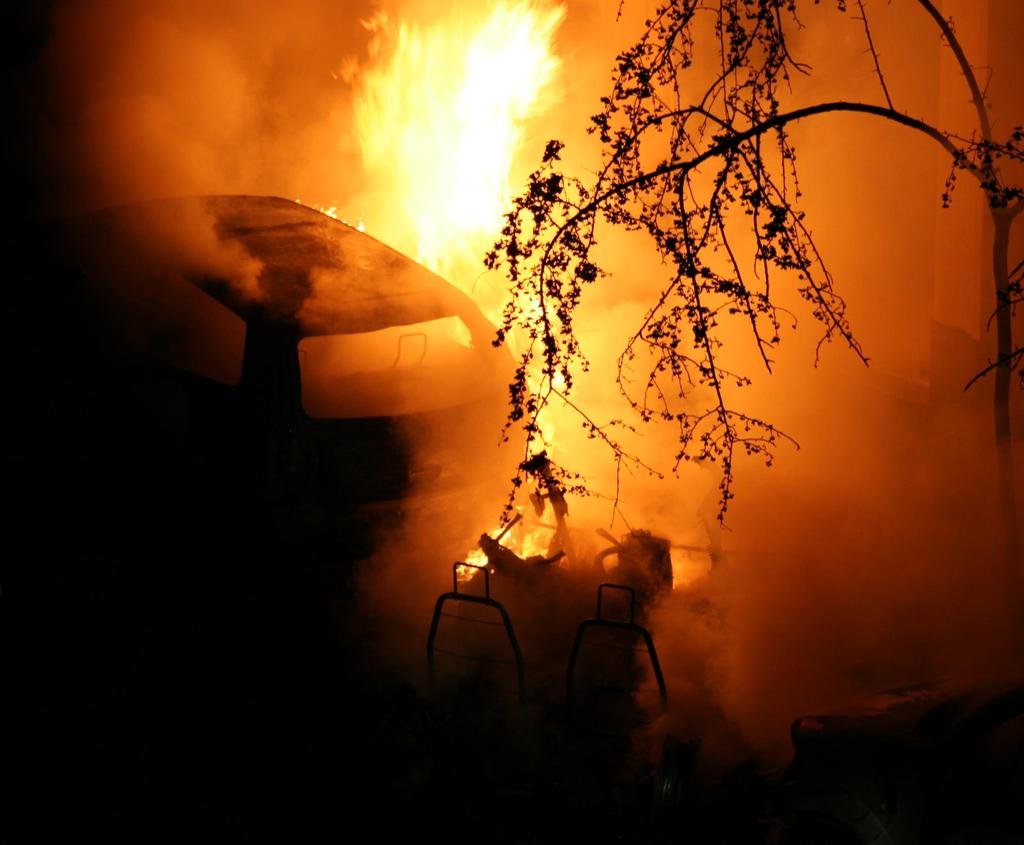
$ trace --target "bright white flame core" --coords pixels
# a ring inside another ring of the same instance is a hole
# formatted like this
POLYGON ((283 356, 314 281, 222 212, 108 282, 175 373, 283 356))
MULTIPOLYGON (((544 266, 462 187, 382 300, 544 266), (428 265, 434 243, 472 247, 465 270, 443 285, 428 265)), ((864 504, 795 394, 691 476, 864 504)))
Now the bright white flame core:
POLYGON ((369 223, 374 234, 465 288, 453 264, 470 259, 478 273, 482 253, 495 241, 511 198, 510 171, 514 157, 524 142, 525 122, 557 98, 552 86, 561 66, 553 50, 554 35, 565 16, 564 6, 542 6, 533 0, 504 1, 464 8, 425 28, 400 22, 391 33, 390 50, 384 48, 381 60, 361 74, 354 107, 355 123, 367 172, 376 194, 389 198, 396 213, 369 223))

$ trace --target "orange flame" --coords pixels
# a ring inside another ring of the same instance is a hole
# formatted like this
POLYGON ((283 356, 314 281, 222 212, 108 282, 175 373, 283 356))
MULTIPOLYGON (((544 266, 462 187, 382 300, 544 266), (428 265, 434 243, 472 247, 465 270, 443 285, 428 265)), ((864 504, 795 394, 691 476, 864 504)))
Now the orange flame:
MULTIPOLYGON (((533 556, 546 556, 549 551, 549 545, 554 533, 554 526, 548 522, 541 521, 545 518, 554 519, 549 506, 547 505, 540 521, 529 519, 521 519, 506 534, 500 525, 488 532, 493 537, 501 536, 501 544, 524 559, 533 556)), ((462 560, 467 564, 488 567, 488 560, 481 547, 477 546, 467 551, 462 560)), ((475 577, 476 570, 467 567, 456 570, 460 583, 467 583, 475 577)))
MULTIPOLYGON (((528 0, 502 1, 465 7, 428 26, 392 22, 380 14, 363 24, 376 35, 370 50, 378 59, 359 76, 354 107, 355 123, 367 174, 387 213, 366 222, 369 231, 468 291, 480 272, 482 255, 496 238, 511 197, 510 174, 514 158, 524 143, 527 121, 557 100, 555 83, 561 64, 554 52, 554 36, 565 15, 565 7, 528 0)), ((481 302, 477 302, 492 319, 501 302, 481 302)))
MULTIPOLYGON (((367 229, 373 236, 410 255, 468 293, 491 321, 498 322, 505 297, 506 282, 500 278, 482 280, 482 257, 498 237, 514 192, 513 181, 526 175, 513 172, 516 159, 526 142, 529 122, 558 101, 561 62, 555 53, 555 36, 567 13, 564 5, 556 0, 491 0, 487 3, 455 5, 454 10, 426 24, 397 21, 380 12, 362 24, 372 33, 368 65, 361 68, 352 58, 346 62, 341 75, 355 83, 354 123, 371 192, 361 199, 367 229)), ((520 524, 503 539, 506 546, 524 557, 546 553, 552 529, 520 524)), ((478 548, 467 553, 466 561, 483 566, 487 559, 478 548)), ((458 343, 470 345, 468 333, 453 336, 458 343)), ((472 577, 473 570, 458 573, 461 580, 472 577)), ((524 156, 526 166, 537 157, 524 156)))

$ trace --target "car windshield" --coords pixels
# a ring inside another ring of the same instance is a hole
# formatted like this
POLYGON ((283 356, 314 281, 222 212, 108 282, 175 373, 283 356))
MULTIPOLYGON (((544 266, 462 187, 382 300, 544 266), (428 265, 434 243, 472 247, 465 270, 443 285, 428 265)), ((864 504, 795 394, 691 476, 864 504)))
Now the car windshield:
POLYGON ((428 411, 474 401, 493 388, 484 357, 472 344, 469 331, 457 315, 414 324, 391 327, 373 332, 306 337, 299 344, 303 409, 313 418, 346 418, 401 415, 428 411))

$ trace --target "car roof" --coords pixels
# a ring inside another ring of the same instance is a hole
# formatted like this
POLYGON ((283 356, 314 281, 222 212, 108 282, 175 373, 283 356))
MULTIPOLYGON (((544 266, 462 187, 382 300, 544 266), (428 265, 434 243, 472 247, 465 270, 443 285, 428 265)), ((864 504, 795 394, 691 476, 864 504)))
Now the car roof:
POLYGON ((123 276, 128 265, 156 272, 161 263, 201 268, 205 257, 198 253, 220 244, 259 266, 258 291, 247 290, 212 272, 186 272, 188 278, 246 320, 260 318, 293 323, 300 336, 369 332, 397 325, 408 325, 451 316, 462 318, 479 348, 488 344, 495 332, 470 298, 425 267, 361 231, 295 201, 269 196, 226 195, 170 198, 114 207, 59 221, 56 226, 60 240, 81 267, 101 274, 112 267, 123 276), (209 228, 208 238, 180 236, 181 221, 209 228), (167 249, 153 248, 166 232, 167 249), (140 260, 132 263, 127 259, 135 251, 140 260))

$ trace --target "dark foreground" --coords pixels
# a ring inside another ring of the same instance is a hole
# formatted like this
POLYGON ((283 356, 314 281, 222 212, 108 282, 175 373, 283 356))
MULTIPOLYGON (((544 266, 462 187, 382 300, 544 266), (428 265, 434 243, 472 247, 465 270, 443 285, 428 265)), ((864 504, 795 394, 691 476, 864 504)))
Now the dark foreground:
MULTIPOLYGON (((518 705, 514 686, 488 685, 476 671, 448 674, 435 689, 380 662, 376 627, 387 621, 367 617, 358 575, 413 477, 428 473, 469 490, 465 459, 414 466, 395 419, 449 431, 467 407, 452 400, 428 413, 388 412, 386 392, 363 417, 312 417, 302 409, 297 347, 305 336, 375 330, 459 315, 472 329, 474 312, 437 280, 412 273, 401 305, 371 308, 356 325, 347 304, 314 326, 303 309, 311 272, 296 265, 317 250, 289 248, 300 235, 332 256, 331 243, 355 236, 278 200, 222 197, 216 209, 253 218, 220 230, 258 252, 286 304, 277 309, 235 303, 216 283, 207 285, 246 323, 236 350, 241 375, 223 382, 167 363, 181 340, 173 331, 140 351, 106 323, 108 298, 97 302, 80 265, 55 249, 54 228, 23 230, 3 359, 11 401, 4 420, 6 500, 4 531, 13 554, 2 594, 11 658, 13 813, 34 841, 93 838, 105 841, 423 841, 519 843, 580 842, 1000 843, 1022 841, 1024 698, 1018 687, 1007 693, 891 696, 885 705, 846 716, 803 719, 794 731, 795 758, 788 770, 769 777, 753 761, 707 777, 699 764, 700 738, 657 735, 630 702, 567 709, 560 666, 549 667, 547 687, 518 705), (360 516, 367 502, 375 506, 375 527, 360 516)), ((458 366, 469 383, 481 363, 469 355, 458 366)), ((408 369, 409 381, 446 372, 408 369)), ((473 401, 484 407, 491 397, 486 383, 473 401)), ((405 262, 373 247, 382 260, 405 262)))

